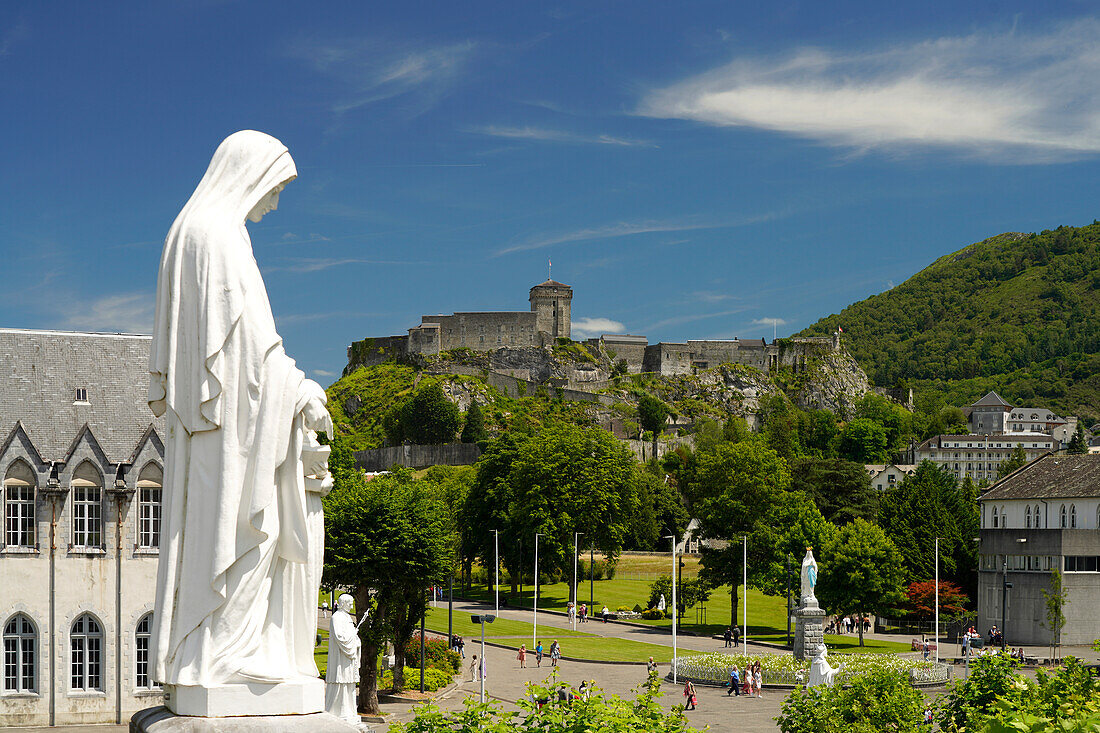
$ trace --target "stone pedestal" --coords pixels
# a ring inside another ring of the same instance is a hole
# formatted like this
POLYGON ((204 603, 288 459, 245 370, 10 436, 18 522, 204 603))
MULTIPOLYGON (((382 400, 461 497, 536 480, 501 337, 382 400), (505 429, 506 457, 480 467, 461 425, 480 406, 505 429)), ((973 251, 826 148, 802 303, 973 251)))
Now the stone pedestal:
POLYGON ((252 682, 240 684, 228 684, 209 687, 174 685, 165 685, 165 706, 174 714, 186 716, 212 717, 304 715, 323 712, 325 708, 325 683, 319 679, 303 679, 297 681, 273 683, 252 682))
POLYGON ((819 646, 824 643, 823 623, 825 611, 819 607, 816 599, 807 599, 795 612, 796 621, 793 652, 796 659, 801 660, 812 658, 819 646))
POLYGON ((362 733, 373 729, 364 724, 355 725, 324 712, 302 715, 222 717, 214 718, 176 715, 163 706, 141 710, 132 716, 129 729, 130 733, 362 733))

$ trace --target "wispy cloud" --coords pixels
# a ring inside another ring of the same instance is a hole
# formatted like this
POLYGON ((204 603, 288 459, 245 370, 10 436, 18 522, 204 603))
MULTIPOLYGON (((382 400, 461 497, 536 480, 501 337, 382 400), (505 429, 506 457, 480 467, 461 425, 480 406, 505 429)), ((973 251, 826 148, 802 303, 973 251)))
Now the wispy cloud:
POLYGON ((593 317, 571 321, 571 334, 574 339, 584 339, 594 337, 606 333, 623 333, 627 330, 623 323, 607 318, 593 317))
POLYGON ((752 127, 798 135, 823 143, 862 150, 877 148, 897 150, 931 146, 956 149, 1006 162, 1038 162, 1079 157, 1100 152, 1100 57, 1094 40, 1100 32, 1100 21, 1086 17, 1039 32, 1008 31, 939 38, 882 48, 844 53, 812 48, 797 48, 778 58, 739 58, 728 65, 651 92, 640 102, 639 113, 655 117, 688 119, 715 125, 752 127))
POLYGON ((29 27, 24 23, 18 23, 0 34, 0 57, 9 55, 15 47, 29 36, 29 27))
POLYGON ((751 325, 757 326, 766 325, 776 327, 785 325, 788 323, 784 318, 768 317, 763 318, 754 319, 751 325))
POLYGON ((293 325, 350 318, 364 318, 375 317, 381 314, 366 312, 342 311, 336 311, 334 312, 309 313, 297 314, 278 315, 274 318, 280 326, 293 325))
POLYGON ((688 294, 688 299, 693 302, 716 303, 735 299, 735 296, 727 293, 722 293, 710 291, 696 291, 688 294))
POLYGON ((466 41, 432 46, 428 45, 397 44, 376 38, 345 41, 322 42, 315 40, 302 40, 291 48, 292 55, 312 65, 316 71, 336 77, 346 86, 346 92, 332 106, 332 111, 342 113, 375 103, 404 96, 415 97, 415 106, 421 110, 430 107, 447 93, 455 83, 461 79, 476 49, 476 43, 466 41))
POLYGON ((776 218, 776 214, 772 213, 721 222, 707 222, 659 221, 621 222, 550 235, 540 235, 498 250, 494 256, 539 249, 556 245, 633 236, 651 233, 674 232, 729 228, 764 222, 776 218))
POLYGON ((336 373, 327 370, 319 369, 315 369, 311 371, 314 375, 324 377, 331 377, 336 376, 336 373))
POLYGON ((62 314, 61 327, 67 329, 92 331, 150 333, 153 325, 155 301, 152 292, 139 292, 104 296, 99 298, 85 299, 75 302, 56 303, 56 310, 62 314))
POLYGON ((516 127, 492 125, 486 125, 470 128, 469 132, 502 138, 573 144, 587 144, 606 145, 626 147, 657 147, 654 142, 604 134, 594 135, 588 135, 558 130, 526 126, 522 127, 516 127))
POLYGON ((378 265, 382 266, 401 265, 416 265, 421 266, 431 264, 426 262, 366 259, 362 258, 298 258, 284 260, 284 264, 261 268, 264 273, 286 272, 303 273, 317 272, 337 267, 356 265, 378 265))

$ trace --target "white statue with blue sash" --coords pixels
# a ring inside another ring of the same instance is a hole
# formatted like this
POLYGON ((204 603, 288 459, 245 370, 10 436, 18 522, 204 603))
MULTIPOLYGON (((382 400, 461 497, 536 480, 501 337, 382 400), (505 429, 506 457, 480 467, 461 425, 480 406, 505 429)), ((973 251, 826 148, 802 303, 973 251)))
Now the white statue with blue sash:
POLYGON ((817 601, 814 590, 818 577, 818 566, 812 554, 812 547, 808 547, 801 568, 801 584, 800 597, 802 606, 806 606, 809 602, 813 602, 816 606, 817 601))

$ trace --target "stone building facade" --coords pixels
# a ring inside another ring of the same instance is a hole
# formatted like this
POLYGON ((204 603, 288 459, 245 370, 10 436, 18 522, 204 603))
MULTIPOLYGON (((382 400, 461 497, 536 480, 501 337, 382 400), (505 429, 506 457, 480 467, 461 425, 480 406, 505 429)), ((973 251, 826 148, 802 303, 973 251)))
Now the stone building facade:
POLYGON ((1068 442, 1072 437, 1076 429, 1077 418, 1064 419, 1046 408, 1019 407, 1009 404, 995 392, 991 392, 964 409, 971 432, 978 434, 1028 434, 1041 433, 1050 435, 1060 442, 1068 442))
POLYGON ((837 352, 841 350, 840 333, 829 337, 795 337, 774 340, 770 345, 764 339, 690 340, 681 343, 661 342, 645 347, 641 371, 667 376, 693 373, 701 369, 711 368, 725 363, 742 364, 768 372, 785 366, 798 371, 806 368, 808 363, 818 355, 825 352, 837 352))
POLYGON ((423 315, 420 324, 408 330, 408 335, 365 339, 348 346, 349 365, 370 365, 409 355, 437 355, 441 352, 459 348, 487 351, 503 348, 550 346, 555 338, 570 338, 572 287, 549 279, 529 289, 530 310, 509 312, 458 312, 448 315, 423 315))
POLYGON ((125 721, 134 711, 160 703, 164 696, 149 675, 149 645, 159 542, 164 448, 160 435, 164 425, 146 407, 150 337, 141 336, 0 329, 0 477, 3 481, 3 534, 0 538, 0 630, 3 634, 4 680, 0 695, 0 727, 111 723, 125 721))
POLYGON ((1042 592, 1050 589, 1051 570, 1061 570, 1068 601, 1063 610, 1067 619, 1060 641, 1064 644, 1089 644, 1100 636, 1100 619, 1094 611, 1100 606, 1100 454, 1072 455, 1048 454, 994 484, 980 499, 981 523, 979 554, 978 625, 983 632, 994 624, 1004 630, 1008 645, 1045 645, 1051 643, 1051 632, 1046 625, 1046 604, 1042 592))

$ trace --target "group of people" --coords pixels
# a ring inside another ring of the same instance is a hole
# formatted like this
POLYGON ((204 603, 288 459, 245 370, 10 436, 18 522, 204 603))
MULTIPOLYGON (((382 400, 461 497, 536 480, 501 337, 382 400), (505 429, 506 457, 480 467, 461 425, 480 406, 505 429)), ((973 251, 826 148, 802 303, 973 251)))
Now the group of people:
POLYGON ((869 632, 871 629, 871 621, 870 617, 848 616, 836 618, 831 622, 826 630, 829 633, 850 633, 854 630, 858 632, 860 623, 862 623, 864 632, 869 632))
POLYGON ((464 641, 460 635, 454 634, 450 638, 449 648, 454 651, 460 654, 461 658, 465 659, 464 650, 464 641))
MULTIPOLYGON (((553 640, 549 648, 549 654, 551 661, 551 666, 556 667, 561 655, 561 650, 558 640, 553 640)), ((541 667, 541 662, 544 656, 544 648, 542 642, 539 640, 533 650, 537 667, 541 667)), ((520 668, 526 668, 526 659, 529 652, 524 644, 521 644, 516 657, 519 662, 520 668)))
POLYGON ((727 626, 723 634, 723 638, 725 643, 725 647, 728 648, 739 643, 741 632, 739 627, 733 627, 727 626))
MULTIPOLYGON (((564 686, 558 688, 556 695, 558 704, 569 704, 576 700, 589 701, 591 692, 595 685, 595 680, 582 680, 579 686, 575 690, 571 687, 564 686)), ((540 710, 552 700, 548 697, 538 697, 532 692, 532 701, 537 705, 540 710)))
POLYGON ((727 696, 734 695, 740 696, 743 694, 750 697, 762 697, 762 663, 758 660, 748 665, 742 671, 735 666, 730 668, 727 696))
POLYGON ((1003 640, 1003 634, 995 624, 990 629, 988 633, 988 643, 992 646, 997 646, 1002 644, 1003 640))
POLYGON ((571 623, 578 619, 581 622, 588 622, 588 608, 586 604, 582 603, 579 606, 570 601, 567 607, 569 619, 571 623))

